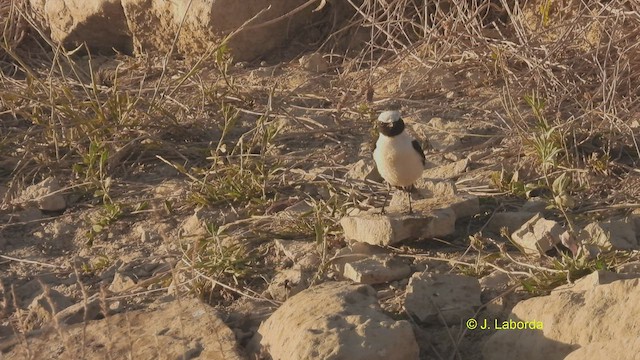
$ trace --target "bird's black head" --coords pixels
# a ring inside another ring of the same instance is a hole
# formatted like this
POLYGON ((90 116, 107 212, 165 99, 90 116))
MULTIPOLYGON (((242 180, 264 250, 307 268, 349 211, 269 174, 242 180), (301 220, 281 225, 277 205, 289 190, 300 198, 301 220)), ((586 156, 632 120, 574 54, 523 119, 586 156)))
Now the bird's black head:
POLYGON ((404 121, 399 117, 398 120, 391 122, 378 122, 378 128, 380 133, 384 135, 389 137, 393 137, 398 135, 402 133, 405 127, 404 121))

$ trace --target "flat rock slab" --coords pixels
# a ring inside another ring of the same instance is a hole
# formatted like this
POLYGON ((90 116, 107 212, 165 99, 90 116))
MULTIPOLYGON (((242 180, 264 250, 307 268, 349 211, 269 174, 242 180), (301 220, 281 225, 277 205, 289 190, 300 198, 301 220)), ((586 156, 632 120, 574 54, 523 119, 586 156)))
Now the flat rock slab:
POLYGON ((473 316, 477 308, 481 306, 481 290, 478 280, 474 277, 452 274, 434 274, 425 273, 412 275, 406 290, 405 309, 413 316, 423 323, 428 324, 436 324, 444 322, 449 325, 458 325, 461 320, 465 321, 473 316))
POLYGON ((631 336, 627 337, 615 339, 607 341, 590 343, 570 353, 564 360, 604 359, 637 360, 640 353, 640 336, 631 336))
POLYGON ((383 313, 377 301, 375 290, 367 285, 356 285, 345 282, 329 282, 303 291, 288 300, 261 325, 250 346, 255 352, 264 351, 268 352, 273 360, 306 359, 304 360, 334 359, 367 360, 371 359, 390 360, 410 360, 419 358, 419 350, 411 324, 406 321, 396 321, 383 313))
POLYGON ((343 276, 355 282, 365 284, 376 284, 385 283, 405 278, 411 274, 411 267, 398 258, 390 255, 383 255, 347 262, 344 266, 343 276))
POLYGON ((19 203, 26 207, 33 206, 43 211, 59 211, 63 210, 68 206, 64 197, 60 192, 61 187, 57 179, 50 177, 37 184, 27 187, 16 202, 19 203))
POLYGON ((363 242, 375 245, 392 245, 408 239, 425 239, 450 235, 455 231, 455 223, 457 218, 470 215, 478 211, 478 198, 470 196, 458 196, 454 197, 417 200, 413 202, 414 214, 406 214, 404 209, 390 208, 386 214, 379 214, 379 209, 356 215, 342 218, 340 222, 346 239, 352 242, 363 242))
POLYGON ((483 350, 484 360, 527 358, 532 360, 543 359, 636 359, 639 351, 637 338, 631 339, 622 346, 616 346, 615 342, 621 339, 636 336, 639 329, 640 309, 637 305, 637 300, 640 296, 640 277, 628 278, 631 274, 618 274, 602 271, 597 271, 578 281, 572 286, 567 286, 553 291, 550 295, 529 299, 516 304, 509 318, 515 321, 534 321, 542 323, 542 329, 511 329, 497 331, 485 344, 483 350), (594 355, 606 346, 608 352, 603 357, 594 355), (586 353, 587 347, 592 347, 590 351, 586 353))
POLYGON ((560 224, 552 220, 547 220, 538 213, 525 223, 511 235, 514 242, 521 246, 522 250, 527 254, 531 255, 542 254, 554 248, 557 244, 561 243, 561 235, 566 231, 560 224))
POLYGON ((589 223, 583 230, 578 233, 578 239, 589 247, 596 247, 600 250, 634 250, 639 248, 639 244, 636 232, 636 223, 632 217, 618 219, 609 219, 604 221, 589 223))
POLYGON ((108 352, 111 359, 188 359, 192 358, 228 360, 243 359, 236 345, 234 334, 218 316, 213 308, 194 299, 183 299, 165 304, 153 311, 135 311, 111 316, 99 321, 90 321, 86 323, 86 328, 81 324, 61 328, 62 339, 58 331, 51 329, 27 335, 28 345, 16 339, 10 339, 0 344, 3 359, 27 359, 27 350, 38 359, 72 359, 103 360, 108 352), (83 338, 83 330, 87 332, 83 338))

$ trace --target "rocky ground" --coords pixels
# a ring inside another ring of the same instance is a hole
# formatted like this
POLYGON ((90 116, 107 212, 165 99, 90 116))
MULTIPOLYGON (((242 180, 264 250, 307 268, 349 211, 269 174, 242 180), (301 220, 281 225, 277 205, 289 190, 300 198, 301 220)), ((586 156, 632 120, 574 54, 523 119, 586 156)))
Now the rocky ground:
MULTIPOLYGON (((388 16, 367 0, 349 19, 332 4, 286 25, 233 38, 229 49, 206 44, 219 27, 194 35, 206 17, 222 16, 219 9, 204 11, 206 2, 194 2, 200 16, 181 21, 159 1, 146 14, 136 1, 121 1, 122 8, 106 6, 89 15, 34 5, 31 27, 51 30, 30 33, 14 48, 5 45, 0 53, 0 275, 0 359, 98 358, 305 359, 526 359, 633 358, 640 348, 640 323, 634 306, 640 277, 640 223, 637 163, 638 105, 640 63, 635 62, 637 32, 624 36, 608 30, 635 24, 638 10, 621 1, 604 10, 595 1, 579 11, 532 6, 514 14, 494 13, 501 23, 458 26, 470 14, 461 8, 431 20, 430 35, 405 45, 406 27, 374 27, 364 14, 385 22, 388 16), (378 112, 398 108, 426 151, 427 166, 413 193, 414 214, 408 215, 406 193, 392 192, 387 215, 379 212, 387 190, 370 157, 378 112), (117 49, 121 54, 57 53, 52 45, 96 42, 117 49), (127 35, 96 31, 107 17, 131 30, 127 35), (547 27, 545 21, 560 24, 572 18, 574 27, 547 27), (173 14, 174 23, 163 23, 162 11, 173 14), (612 44, 627 51, 599 53, 612 44), (180 36, 170 33, 183 24, 186 30, 180 36), (97 41, 85 34, 103 34, 97 41), (80 21, 65 22, 63 14, 80 21), (175 38, 174 47, 162 39, 175 38)), ((284 14, 303 3, 292 1, 276 12, 284 14)), ((237 27, 255 14, 244 15, 231 24, 237 27)), ((406 7, 399 17, 418 16, 406 7)))

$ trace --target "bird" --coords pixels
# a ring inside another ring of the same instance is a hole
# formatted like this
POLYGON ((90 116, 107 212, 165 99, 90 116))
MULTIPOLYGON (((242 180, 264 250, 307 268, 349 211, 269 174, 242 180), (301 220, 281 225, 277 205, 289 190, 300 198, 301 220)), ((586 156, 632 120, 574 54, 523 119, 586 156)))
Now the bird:
MULTIPOLYGON (((381 112, 378 118, 377 123, 379 135, 374 147, 373 156, 378 172, 389 185, 405 191, 408 195, 409 201, 409 214, 413 214, 411 202, 411 192, 417 179, 422 175, 426 161, 425 155, 419 142, 415 139, 406 131, 404 122, 399 111, 393 110, 381 112)), ((390 191, 390 186, 382 207, 381 214, 385 214, 385 207, 390 191)))

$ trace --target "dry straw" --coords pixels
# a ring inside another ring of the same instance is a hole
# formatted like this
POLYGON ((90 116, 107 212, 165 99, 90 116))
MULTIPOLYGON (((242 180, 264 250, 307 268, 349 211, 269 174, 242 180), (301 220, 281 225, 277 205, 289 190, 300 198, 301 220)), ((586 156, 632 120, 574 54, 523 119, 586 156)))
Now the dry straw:
POLYGON ((0 28, 2 31, 2 43, 0 46, 0 57, 4 56, 8 50, 10 51, 16 48, 24 38, 26 34, 28 26, 28 23, 22 15, 24 13, 25 5, 25 0, 0 0, 0 28))

